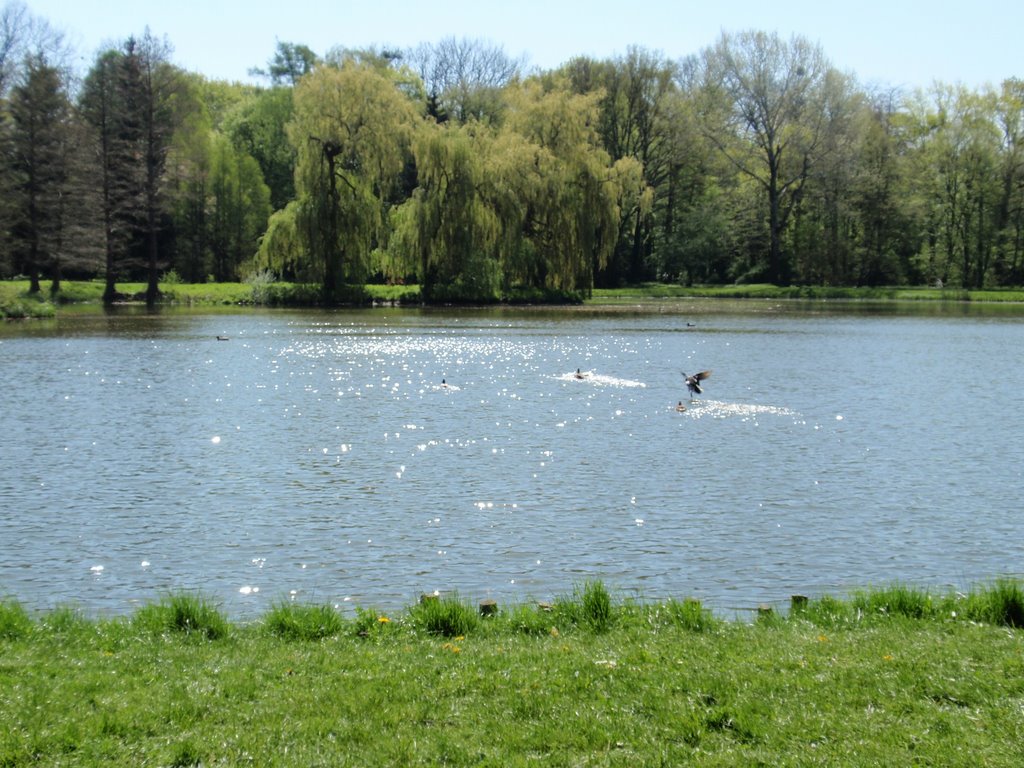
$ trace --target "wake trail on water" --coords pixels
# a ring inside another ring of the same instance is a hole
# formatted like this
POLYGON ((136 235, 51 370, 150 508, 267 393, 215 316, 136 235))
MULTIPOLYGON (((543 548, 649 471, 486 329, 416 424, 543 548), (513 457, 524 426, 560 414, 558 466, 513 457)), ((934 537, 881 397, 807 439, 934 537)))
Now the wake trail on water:
POLYGON ((556 380, 574 382, 575 383, 624 388, 645 388, 646 384, 638 381, 589 372, 583 372, 581 377, 577 377, 576 373, 569 372, 554 377, 556 380))

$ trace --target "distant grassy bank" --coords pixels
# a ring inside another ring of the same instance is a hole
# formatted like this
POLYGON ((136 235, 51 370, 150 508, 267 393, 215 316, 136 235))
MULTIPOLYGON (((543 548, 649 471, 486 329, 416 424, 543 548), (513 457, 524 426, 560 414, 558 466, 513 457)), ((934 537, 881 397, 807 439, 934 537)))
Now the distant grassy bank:
POLYGON ((640 285, 616 289, 594 289, 593 301, 630 300, 638 298, 721 298, 744 299, 813 299, 880 301, 958 301, 981 302, 1024 302, 1024 289, 970 290, 954 288, 781 286, 762 284, 687 287, 668 284, 649 283, 640 285))
MULTIPOLYGON (((587 305, 607 305, 651 300, 695 298, 806 300, 977 302, 1024 303, 1024 289, 976 290, 900 287, 869 288, 783 287, 765 284, 687 287, 669 284, 646 283, 618 289, 595 289, 591 298, 584 300, 587 305)), ((161 284, 162 303, 167 305, 194 306, 268 305, 273 306, 310 306, 316 303, 317 290, 309 286, 285 283, 261 284, 235 283, 175 284, 161 284)), ((28 294, 28 280, 0 281, 0 318, 54 317, 62 304, 101 304, 104 287, 101 281, 65 281, 56 297, 50 294, 46 285, 40 294, 28 294)), ((419 286, 390 286, 370 284, 359 289, 354 296, 361 303, 391 303, 415 305, 420 303, 419 286)), ((141 283, 118 284, 119 291, 125 302, 141 302, 147 286, 141 283)), ((550 297, 521 294, 512 298, 513 303, 547 303, 550 297)))
POLYGON ((259 622, 234 627, 200 596, 169 596, 125 619, 89 620, 68 609, 31 617, 17 602, 0 603, 0 765, 115 765, 408 766, 867 765, 1020 766, 1024 761, 1024 591, 1017 581, 1000 581, 963 595, 939 595, 898 586, 836 598, 797 601, 789 614, 761 613, 752 623, 721 621, 695 601, 642 604, 614 601, 600 582, 585 583, 551 605, 509 606, 483 618, 481 608, 453 596, 428 599, 394 615, 362 610, 345 619, 330 606, 279 603, 259 622))

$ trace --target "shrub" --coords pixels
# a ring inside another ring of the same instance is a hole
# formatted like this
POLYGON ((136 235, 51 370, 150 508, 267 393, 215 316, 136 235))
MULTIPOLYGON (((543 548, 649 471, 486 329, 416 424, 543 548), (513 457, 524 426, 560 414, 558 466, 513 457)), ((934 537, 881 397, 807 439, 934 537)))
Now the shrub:
POLYGON ((323 304, 322 290, 318 285, 306 284, 275 283, 266 285, 261 288, 262 303, 271 306, 319 306, 323 304))
POLYGON ((170 632, 179 632, 188 635, 197 634, 211 640, 220 639, 227 636, 229 632, 229 623, 212 603, 201 597, 190 595, 173 595, 156 604, 147 605, 138 611, 134 620, 138 626, 157 633, 170 632))
POLYGON ((473 607, 460 601, 457 595, 452 595, 423 600, 410 610, 410 617, 414 626, 431 634, 447 637, 463 636, 475 629, 479 621, 478 613, 473 607))
POLYGON ((0 302, 0 317, 5 317, 9 319, 48 318, 56 317, 56 308, 51 302, 41 299, 28 298, 23 300, 16 299, 0 302))
POLYGON ((558 305, 567 304, 578 305, 583 303, 585 298, 582 292, 548 288, 517 287, 508 289, 501 298, 509 304, 545 304, 558 305))
POLYGON ((252 288, 252 302, 257 305, 267 304, 270 297, 270 288, 276 281, 274 273, 268 269, 253 272, 243 281, 252 288))
POLYGON ((338 635, 343 627, 343 619, 330 605, 302 605, 289 602, 283 602, 272 607, 266 618, 266 627, 273 634, 293 640, 318 640, 338 635))

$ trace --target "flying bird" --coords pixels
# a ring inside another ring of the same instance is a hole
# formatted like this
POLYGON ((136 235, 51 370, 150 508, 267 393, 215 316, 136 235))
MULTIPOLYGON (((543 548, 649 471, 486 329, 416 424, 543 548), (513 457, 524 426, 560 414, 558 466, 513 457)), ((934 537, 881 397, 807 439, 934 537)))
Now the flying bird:
POLYGON ((692 399, 694 394, 702 394, 702 389, 700 385, 701 381, 710 377, 712 371, 706 370, 692 375, 688 375, 683 372, 682 374, 684 377, 690 393, 690 399, 692 399))

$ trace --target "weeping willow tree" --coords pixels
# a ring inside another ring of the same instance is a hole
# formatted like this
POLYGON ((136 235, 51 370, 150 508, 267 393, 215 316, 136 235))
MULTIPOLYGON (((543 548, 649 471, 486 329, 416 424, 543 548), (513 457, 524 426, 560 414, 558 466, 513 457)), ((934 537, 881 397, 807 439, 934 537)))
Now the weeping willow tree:
POLYGON ((451 299, 485 301, 497 299, 501 282, 499 246, 503 233, 517 226, 516 222, 501 221, 498 211, 483 192, 488 171, 487 162, 493 141, 490 129, 478 124, 462 125, 428 123, 417 135, 414 146, 418 185, 408 200, 396 211, 394 252, 404 256, 399 262, 416 271, 424 300, 451 299))
POLYGON ((563 81, 530 81, 514 93, 507 127, 523 138, 518 163, 513 163, 507 180, 526 203, 523 228, 531 247, 517 251, 517 259, 507 265, 511 276, 531 287, 590 293, 596 270, 604 267, 615 250, 623 206, 650 207, 651 192, 643 182, 641 165, 632 157, 612 162, 595 129, 599 111, 598 94, 573 95, 563 81))
POLYGON ((417 272, 425 299, 492 300, 517 288, 565 293, 592 290, 595 270, 604 266, 615 249, 623 206, 649 206, 650 194, 643 183, 640 164, 629 158, 612 164, 595 130, 598 103, 596 96, 572 95, 563 83, 532 81, 506 89, 508 119, 500 127, 481 123, 426 125, 414 141, 418 186, 395 216, 396 236, 391 249, 397 263, 417 272))
POLYGON ((321 284, 326 302, 341 297, 343 285, 364 283, 370 264, 370 254, 385 238, 386 203, 405 166, 412 132, 421 118, 413 104, 384 70, 346 60, 336 67, 321 67, 303 78, 295 90, 295 112, 287 133, 297 153, 296 200, 273 216, 260 248, 259 263, 273 268, 289 264, 297 275, 312 277, 321 284))

